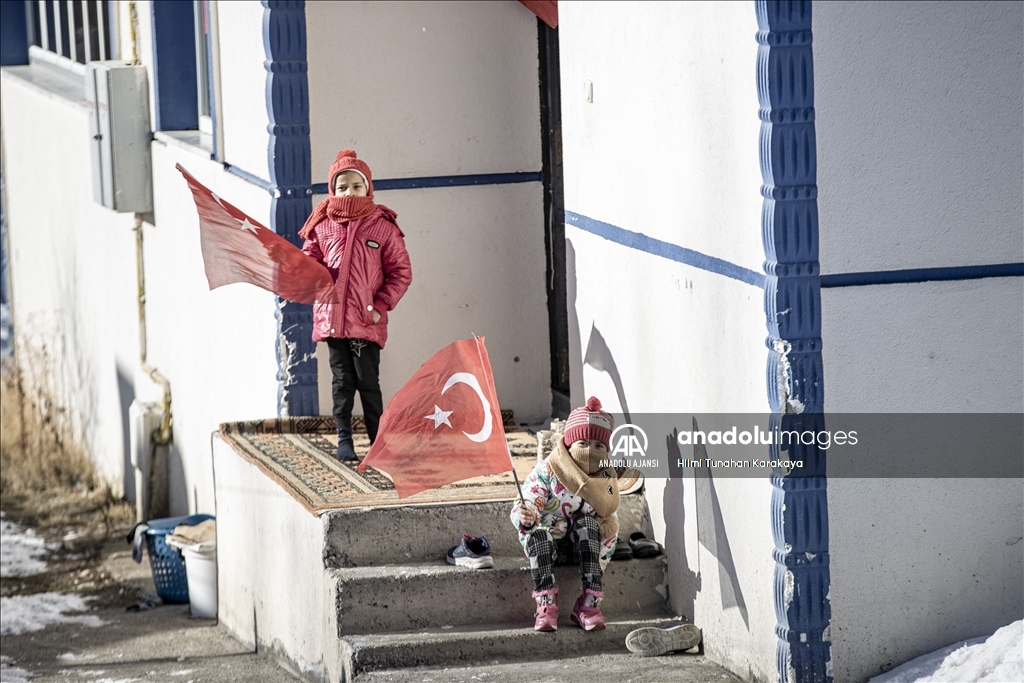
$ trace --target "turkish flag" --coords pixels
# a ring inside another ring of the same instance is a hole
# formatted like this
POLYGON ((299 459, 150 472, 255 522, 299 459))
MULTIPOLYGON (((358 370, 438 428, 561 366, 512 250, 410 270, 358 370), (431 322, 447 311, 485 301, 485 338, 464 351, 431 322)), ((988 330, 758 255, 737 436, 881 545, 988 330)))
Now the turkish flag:
POLYGON ((558 5, 557 0, 519 0, 521 4, 531 11, 549 26, 554 29, 558 24, 558 5))
POLYGON ((333 278, 325 266, 303 252, 289 241, 258 223, 238 209, 216 195, 190 175, 180 164, 176 164, 191 189, 199 215, 201 247, 210 290, 225 285, 240 282, 246 282, 274 293, 284 299, 299 303, 338 303, 333 278))
POLYGON ((422 365, 391 400, 383 413, 377 438, 358 468, 361 473, 369 465, 390 475, 400 498, 476 476, 507 472, 513 469, 483 337, 454 342, 438 352, 422 365))

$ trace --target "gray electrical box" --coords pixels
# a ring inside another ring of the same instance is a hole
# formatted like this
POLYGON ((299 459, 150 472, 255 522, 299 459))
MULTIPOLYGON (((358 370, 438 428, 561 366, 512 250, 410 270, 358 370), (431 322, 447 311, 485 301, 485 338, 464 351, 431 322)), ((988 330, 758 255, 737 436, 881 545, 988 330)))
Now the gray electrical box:
POLYGON ((120 61, 97 61, 86 64, 85 95, 90 112, 90 125, 89 129, 93 180, 93 193, 95 201, 118 212, 152 212, 152 191, 150 142, 152 138, 150 125, 147 74, 145 67, 120 61))

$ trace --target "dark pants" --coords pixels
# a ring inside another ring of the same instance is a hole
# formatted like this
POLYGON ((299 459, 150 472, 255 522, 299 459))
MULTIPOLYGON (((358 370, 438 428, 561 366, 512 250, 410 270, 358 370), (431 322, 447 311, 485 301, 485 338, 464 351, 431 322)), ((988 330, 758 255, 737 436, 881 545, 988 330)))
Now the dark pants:
POLYGON ((543 591, 554 587, 553 565, 558 564, 576 563, 580 568, 584 588, 600 592, 602 588, 602 571, 600 565, 600 552, 601 548, 599 524, 596 518, 582 513, 574 517, 566 534, 562 539, 554 540, 547 529, 539 528, 532 531, 527 542, 527 548, 535 591, 543 591))
POLYGON ((373 342, 359 339, 349 339, 327 338, 326 342, 329 349, 329 360, 333 378, 332 383, 333 413, 338 429, 351 428, 351 421, 356 391, 358 390, 362 404, 365 423, 371 444, 375 441, 383 408, 382 395, 379 382, 380 346, 373 342))

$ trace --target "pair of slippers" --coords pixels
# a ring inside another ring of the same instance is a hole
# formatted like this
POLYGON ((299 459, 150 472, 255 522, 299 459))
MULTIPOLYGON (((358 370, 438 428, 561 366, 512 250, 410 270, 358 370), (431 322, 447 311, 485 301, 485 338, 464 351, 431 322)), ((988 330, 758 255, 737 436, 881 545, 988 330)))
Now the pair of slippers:
POLYGON ((661 555, 663 550, 661 545, 657 542, 648 538, 641 532, 635 532, 629 536, 628 541, 624 544, 620 538, 612 557, 613 560, 627 560, 632 558, 643 559, 652 558, 661 555))

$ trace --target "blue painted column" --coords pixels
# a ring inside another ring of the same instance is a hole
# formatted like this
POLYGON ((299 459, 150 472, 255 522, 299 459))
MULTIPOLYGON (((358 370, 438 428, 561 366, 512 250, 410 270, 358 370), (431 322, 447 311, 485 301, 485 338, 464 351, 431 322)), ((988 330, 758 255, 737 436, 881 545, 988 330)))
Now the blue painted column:
MULTIPOLYGON (((764 304, 768 333, 767 385, 774 429, 821 430, 824 424, 820 289, 811 17, 811 1, 759 1, 755 3, 758 26, 757 84, 761 117, 760 158, 763 181, 762 237, 766 255, 764 304)), ((772 477, 771 515, 775 557, 774 598, 777 621, 777 667, 783 683, 831 682, 828 528, 825 452, 816 445, 787 447, 786 455, 774 444, 771 455, 805 460, 806 466, 798 475, 778 470, 772 477)))
MULTIPOLYGON (((263 0, 264 11, 263 32, 266 55, 265 67, 267 71, 266 91, 269 120, 268 164, 274 195, 271 208, 271 229, 301 247, 297 234, 311 211, 311 169, 306 39, 305 5, 303 1, 285 1, 263 0)), ((312 306, 277 300, 278 416, 306 416, 319 414, 315 345, 312 341, 312 306)))

